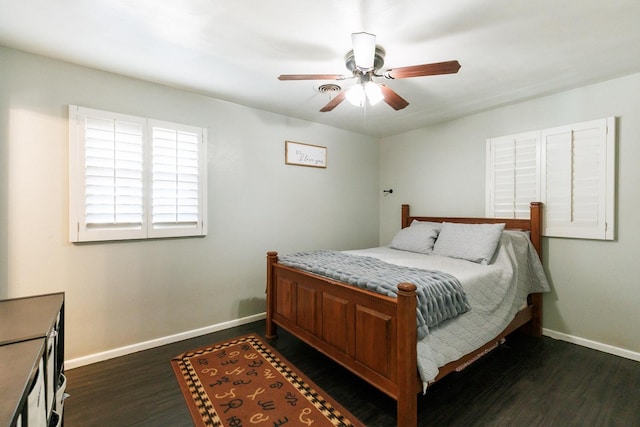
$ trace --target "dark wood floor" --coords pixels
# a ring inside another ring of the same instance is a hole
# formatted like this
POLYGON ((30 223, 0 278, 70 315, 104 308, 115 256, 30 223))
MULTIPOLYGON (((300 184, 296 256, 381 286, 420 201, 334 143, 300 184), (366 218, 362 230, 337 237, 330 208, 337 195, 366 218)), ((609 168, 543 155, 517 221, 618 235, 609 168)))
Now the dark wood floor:
MULTIPOLYGON (((419 425, 453 426, 640 426, 640 363, 544 337, 539 340, 516 334, 503 345, 461 373, 453 374, 429 388, 427 395, 419 398, 419 425)), ((67 427, 92 426, 191 426, 192 422, 169 362, 171 358, 185 351, 251 332, 264 335, 264 320, 246 325, 67 371, 69 399, 65 402, 64 421, 67 427)), ((279 338, 271 343, 280 353, 368 426, 395 426, 395 402, 282 330, 279 338)))

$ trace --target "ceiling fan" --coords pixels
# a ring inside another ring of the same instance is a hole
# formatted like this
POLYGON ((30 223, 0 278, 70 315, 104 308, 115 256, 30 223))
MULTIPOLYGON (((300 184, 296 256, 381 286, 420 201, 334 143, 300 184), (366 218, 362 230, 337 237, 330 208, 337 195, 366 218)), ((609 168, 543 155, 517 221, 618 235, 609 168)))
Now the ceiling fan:
POLYGON ((394 68, 379 72, 384 64, 385 49, 376 44, 376 36, 367 32, 352 33, 353 49, 348 52, 345 57, 345 66, 353 75, 333 74, 283 74, 277 78, 282 81, 293 80, 337 80, 356 79, 357 84, 347 90, 342 90, 327 104, 319 111, 324 112, 331 111, 346 98, 353 104, 362 107, 368 102, 372 105, 382 100, 396 110, 400 110, 410 105, 407 101, 386 85, 374 82, 374 78, 398 79, 434 75, 457 73, 461 66, 457 60, 394 68))

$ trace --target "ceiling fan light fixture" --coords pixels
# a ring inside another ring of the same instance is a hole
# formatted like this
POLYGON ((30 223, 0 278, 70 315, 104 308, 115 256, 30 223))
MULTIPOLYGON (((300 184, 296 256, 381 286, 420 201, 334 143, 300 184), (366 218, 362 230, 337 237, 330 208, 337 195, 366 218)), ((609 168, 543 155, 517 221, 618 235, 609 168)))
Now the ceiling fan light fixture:
POLYGON ((375 105, 384 99, 381 87, 377 84, 371 81, 364 84, 364 91, 368 100, 371 105, 375 105))
POLYGON ((364 87, 362 84, 356 84, 344 93, 348 101, 353 105, 359 107, 363 107, 366 100, 366 95, 364 87))
POLYGON ((360 83, 355 85, 345 92, 345 95, 348 101, 353 105, 359 107, 364 107, 365 103, 368 101, 371 106, 375 105, 384 99, 381 87, 375 83, 370 81, 365 83, 360 83))
POLYGON ((366 71, 370 70, 374 68, 374 63, 376 47, 376 35, 364 32, 352 33, 352 39, 353 49, 356 67, 361 70, 366 71))

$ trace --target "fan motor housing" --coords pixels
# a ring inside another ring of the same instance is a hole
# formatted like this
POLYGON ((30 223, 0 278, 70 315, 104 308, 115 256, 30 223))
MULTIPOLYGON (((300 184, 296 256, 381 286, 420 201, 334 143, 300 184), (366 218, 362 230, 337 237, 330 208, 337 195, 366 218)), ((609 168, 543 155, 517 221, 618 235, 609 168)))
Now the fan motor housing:
MULTIPOLYGON (((384 57, 386 52, 380 45, 376 45, 374 57, 374 65, 372 69, 377 70, 381 69, 384 64, 384 57)), ((354 51, 350 50, 345 56, 345 64, 347 69, 353 73, 356 69, 354 51)), ((367 69, 362 71, 368 71, 367 69)))

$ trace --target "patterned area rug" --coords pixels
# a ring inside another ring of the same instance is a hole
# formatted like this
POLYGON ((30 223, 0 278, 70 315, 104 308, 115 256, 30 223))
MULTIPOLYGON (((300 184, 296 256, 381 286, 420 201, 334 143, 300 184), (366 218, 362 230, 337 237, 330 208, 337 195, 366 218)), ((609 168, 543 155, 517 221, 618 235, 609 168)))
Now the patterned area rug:
POLYGON ((196 426, 228 426, 232 427, 249 426, 364 426, 360 422, 287 361, 274 349, 254 335, 247 335, 230 341, 186 352, 172 359, 171 363, 196 426))

